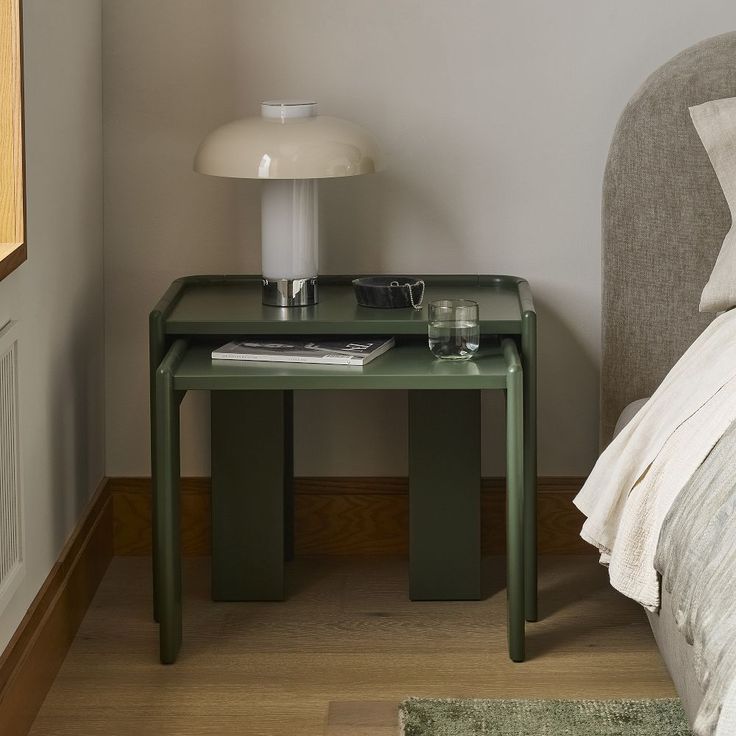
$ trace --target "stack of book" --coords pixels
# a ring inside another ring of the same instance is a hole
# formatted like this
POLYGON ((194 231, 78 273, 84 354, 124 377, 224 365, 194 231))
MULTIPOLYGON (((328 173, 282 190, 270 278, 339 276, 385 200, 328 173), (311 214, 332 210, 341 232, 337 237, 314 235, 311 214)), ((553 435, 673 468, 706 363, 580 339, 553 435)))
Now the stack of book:
POLYGON ((394 338, 357 338, 341 341, 288 341, 244 339, 230 342, 212 351, 212 360, 222 360, 302 363, 363 366, 389 350, 396 344, 394 338))

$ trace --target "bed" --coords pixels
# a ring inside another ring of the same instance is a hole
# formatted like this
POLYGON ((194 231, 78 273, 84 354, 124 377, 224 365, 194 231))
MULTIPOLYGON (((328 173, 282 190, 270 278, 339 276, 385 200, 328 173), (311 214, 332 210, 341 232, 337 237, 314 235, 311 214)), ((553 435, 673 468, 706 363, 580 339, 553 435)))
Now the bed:
MULTIPOLYGON (((718 99, 736 97, 736 32, 706 40, 677 55, 649 77, 629 102, 616 127, 604 178, 602 217, 602 265, 603 287, 602 325, 601 442, 603 448, 611 441, 620 416, 624 425, 641 405, 631 403, 651 395, 674 364, 715 316, 698 312, 699 299, 731 223, 729 208, 706 152, 688 115, 688 107, 718 99)), ((704 695, 696 671, 692 648, 679 631, 671 611, 667 589, 662 589, 661 612, 648 612, 654 636, 692 724, 704 695)))

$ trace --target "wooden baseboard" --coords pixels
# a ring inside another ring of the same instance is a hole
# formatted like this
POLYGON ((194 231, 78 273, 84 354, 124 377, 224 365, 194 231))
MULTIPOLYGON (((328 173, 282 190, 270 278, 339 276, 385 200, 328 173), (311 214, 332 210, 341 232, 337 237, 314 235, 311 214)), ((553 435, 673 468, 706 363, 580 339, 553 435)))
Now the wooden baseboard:
MULTIPOLYGON (((295 478, 296 555, 405 555, 408 551, 408 479, 393 477, 372 477, 368 478, 295 478)), ((583 483, 584 478, 539 478, 538 494, 539 546, 541 554, 585 554, 595 551, 578 537, 583 518, 571 502, 583 483)), ((108 482, 114 508, 115 555, 150 555, 150 478, 112 478, 108 482)), ((184 555, 206 555, 210 553, 210 482, 208 478, 185 478, 181 483, 182 545, 184 555)), ((502 554, 505 545, 504 516, 505 497, 503 479, 489 478, 483 480, 483 551, 488 554, 502 554)))
POLYGON ((26 736, 64 659, 66 653, 113 555, 113 506, 108 485, 103 481, 91 500, 76 529, 64 547, 59 557, 0 659, 0 733, 4 736, 26 736))

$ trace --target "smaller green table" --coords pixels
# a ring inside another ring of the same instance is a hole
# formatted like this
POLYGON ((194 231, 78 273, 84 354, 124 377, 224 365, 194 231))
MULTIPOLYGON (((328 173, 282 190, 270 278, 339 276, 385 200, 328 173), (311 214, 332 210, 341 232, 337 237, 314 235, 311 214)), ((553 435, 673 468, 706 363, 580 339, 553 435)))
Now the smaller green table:
POLYGON ((284 597, 283 563, 292 553, 292 391, 322 389, 399 389, 408 391, 409 413, 410 539, 410 595, 413 600, 480 598, 480 390, 497 389, 506 391, 507 423, 507 510, 509 653, 516 662, 524 659, 524 620, 536 620, 536 546, 535 491, 536 472, 535 413, 536 321, 528 285, 516 277, 427 277, 427 301, 454 296, 474 299, 480 303, 481 351, 473 361, 456 363, 435 360, 426 347, 426 310, 370 310, 356 306, 347 276, 325 279, 317 307, 293 310, 264 307, 259 303, 260 281, 254 277, 192 277, 175 282, 151 315, 151 374, 152 456, 154 484, 154 608, 160 624, 161 662, 174 662, 181 644, 181 567, 179 545, 179 403, 188 390, 210 390, 212 409, 213 544, 212 591, 217 600, 276 600, 284 597), (397 346, 365 367, 246 363, 211 361, 211 351, 232 336, 265 335, 395 335, 397 346))

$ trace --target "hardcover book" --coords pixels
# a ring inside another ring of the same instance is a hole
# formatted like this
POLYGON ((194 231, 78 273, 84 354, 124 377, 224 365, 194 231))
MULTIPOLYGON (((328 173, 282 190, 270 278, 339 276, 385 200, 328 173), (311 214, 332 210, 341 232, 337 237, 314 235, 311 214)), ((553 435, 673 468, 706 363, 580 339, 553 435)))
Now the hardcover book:
POLYGON ((230 342, 212 351, 212 359, 227 360, 271 362, 285 362, 363 366, 395 346, 394 338, 361 337, 357 338, 331 341, 314 341, 242 340, 230 342))

